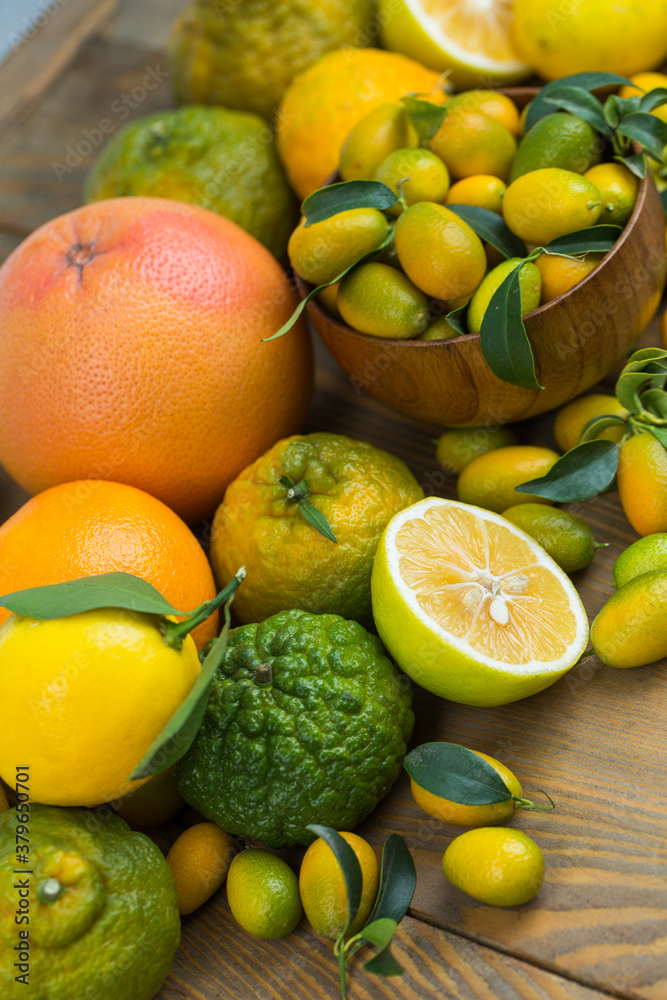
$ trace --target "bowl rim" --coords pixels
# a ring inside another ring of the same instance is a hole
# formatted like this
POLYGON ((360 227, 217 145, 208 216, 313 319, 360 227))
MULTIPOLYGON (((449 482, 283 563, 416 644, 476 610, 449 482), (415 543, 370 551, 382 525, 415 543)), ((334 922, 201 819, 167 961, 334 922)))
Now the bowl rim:
MULTIPOLYGON (((607 252, 591 271, 567 291, 523 316, 524 323, 538 315, 543 315, 549 310, 563 303, 573 290, 578 290, 597 274, 610 257, 614 256, 627 239, 644 207, 648 195, 649 185, 653 183, 649 169, 640 182, 636 201, 631 215, 611 250, 607 252)), ((315 297, 308 302, 307 310, 313 310, 334 327, 374 343, 381 342, 387 345, 409 345, 416 349, 454 345, 480 338, 480 332, 463 334, 445 339, 428 341, 415 338, 385 338, 358 331, 324 309, 315 297)), ((511 98, 513 94, 529 97, 537 95, 541 88, 535 87, 498 88, 511 98)), ((315 286, 308 283, 294 271, 294 277, 300 294, 304 299, 315 286)), ((337 169, 320 187, 325 187, 341 179, 337 169)))

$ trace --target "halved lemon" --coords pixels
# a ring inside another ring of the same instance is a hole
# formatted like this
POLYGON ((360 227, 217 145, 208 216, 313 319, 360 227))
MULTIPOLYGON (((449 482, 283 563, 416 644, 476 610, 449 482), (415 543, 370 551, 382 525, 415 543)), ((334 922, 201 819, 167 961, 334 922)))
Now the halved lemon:
POLYGON ((499 706, 536 693, 554 683, 576 663, 588 642, 588 619, 577 592, 567 575, 531 537, 494 512, 431 496, 401 511, 388 525, 379 544, 372 573, 373 614, 380 637, 394 660, 417 684, 442 697, 467 705, 499 706))
POLYGON ((378 14, 384 45, 391 50, 410 56, 432 69, 443 71, 451 70, 451 81, 457 90, 514 83, 531 75, 531 68, 519 59, 510 39, 510 28, 513 16, 513 0, 379 0, 378 14))

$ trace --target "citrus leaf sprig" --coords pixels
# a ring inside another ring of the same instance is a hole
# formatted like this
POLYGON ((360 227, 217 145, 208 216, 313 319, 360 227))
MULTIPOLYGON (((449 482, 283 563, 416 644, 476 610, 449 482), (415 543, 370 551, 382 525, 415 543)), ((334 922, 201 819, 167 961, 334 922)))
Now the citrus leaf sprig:
POLYGON ((400 975, 404 971, 391 952, 390 944, 399 924, 407 912, 416 886, 416 872, 413 860, 403 838, 392 833, 385 842, 383 849, 379 890, 368 922, 356 935, 346 938, 359 909, 362 893, 362 872, 354 851, 337 831, 325 826, 313 824, 307 828, 324 840, 333 852, 343 876, 348 904, 348 910, 344 927, 334 945, 334 954, 338 960, 341 998, 347 998, 347 962, 356 951, 368 944, 375 946, 378 953, 364 964, 365 971, 385 976, 400 975))
POLYGON ((629 412, 627 419, 612 414, 595 417, 585 425, 578 445, 571 449, 555 463, 547 475, 519 485, 517 490, 563 503, 586 500, 611 487, 617 472, 621 447, 630 436, 639 433, 651 433, 667 449, 667 350, 660 348, 646 348, 634 352, 620 374, 615 389, 616 398, 629 412), (624 426, 625 430, 620 442, 596 439, 596 435, 609 426, 624 426))
POLYGON ((337 540, 332 529, 323 513, 308 501, 310 490, 306 479, 295 484, 288 476, 282 476, 278 482, 287 489, 286 500, 288 504, 297 504, 299 510, 304 519, 320 533, 329 540, 337 544, 337 540))
POLYGON ((463 805, 486 805, 513 800, 515 808, 544 811, 552 810, 555 806, 549 796, 550 806, 537 805, 528 799, 512 794, 497 771, 484 759, 461 745, 445 742, 430 742, 417 747, 406 756, 404 763, 405 770, 416 783, 432 794, 463 805))

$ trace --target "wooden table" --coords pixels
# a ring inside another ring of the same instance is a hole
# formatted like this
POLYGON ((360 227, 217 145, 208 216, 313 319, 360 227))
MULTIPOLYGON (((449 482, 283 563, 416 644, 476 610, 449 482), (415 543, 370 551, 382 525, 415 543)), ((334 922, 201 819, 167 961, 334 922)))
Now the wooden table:
MULTIPOLYGON (((378 849, 391 831, 404 835, 416 861, 419 882, 410 913, 399 929, 394 952, 407 971, 402 978, 378 979, 352 965, 351 1000, 436 997, 450 1000, 592 1000, 607 997, 667 1000, 667 754, 665 750, 667 666, 663 663, 626 671, 611 670, 592 658, 544 693, 503 708, 476 709, 450 704, 417 689, 414 745, 437 738, 457 742, 499 757, 518 773, 529 798, 545 787, 558 803, 555 813, 519 813, 512 823, 534 837, 546 855, 545 887, 530 905, 506 910, 478 904, 448 884, 441 871, 441 856, 457 830, 442 826, 415 807, 405 775, 359 830, 378 849)), ((167 68, 162 51, 168 25, 182 0, 128 0, 113 13, 117 0, 69 0, 0 70, 0 259, 39 223, 80 204, 82 179, 96 152, 70 157, 71 170, 58 174, 54 168, 109 111, 114 100, 136 87, 150 67, 159 75, 167 68)), ((336 998, 337 976, 330 945, 302 923, 295 933, 278 942, 259 942, 238 929, 230 915, 223 890, 184 923, 181 949, 157 1000, 259 1000, 336 998)), ((454 497, 456 484, 437 467, 431 441, 438 429, 400 419, 356 392, 319 348, 317 386, 306 430, 324 429, 363 438, 404 457, 427 492, 454 497)), ((613 492, 575 509, 610 546, 598 552, 591 567, 575 579, 592 618, 612 591, 612 562, 635 537, 613 492)), ((0 515, 5 518, 22 503, 26 496, 4 476, 0 484, 0 515)), ((163 83, 137 101, 134 116, 170 105, 168 87, 163 83)), ((551 420, 547 417, 518 427, 524 441, 549 441, 551 420)), ((646 340, 656 341, 655 323, 646 340)))

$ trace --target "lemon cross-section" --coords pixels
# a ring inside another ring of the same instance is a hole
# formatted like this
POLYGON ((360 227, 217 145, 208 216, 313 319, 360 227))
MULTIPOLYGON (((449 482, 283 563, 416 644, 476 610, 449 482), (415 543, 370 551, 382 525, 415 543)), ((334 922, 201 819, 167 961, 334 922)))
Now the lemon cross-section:
POLYGON ((388 525, 378 549, 372 577, 373 613, 380 636, 399 666, 421 686, 447 699, 475 705, 499 705, 531 695, 552 684, 577 662, 588 641, 588 619, 572 581, 533 539, 494 512, 431 496, 399 513, 388 525))

